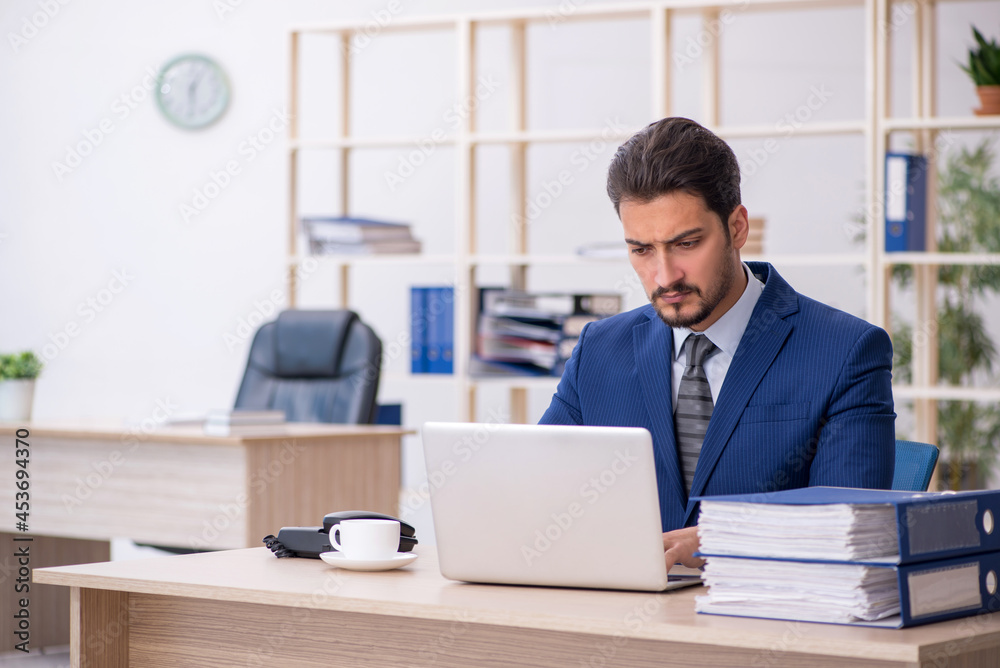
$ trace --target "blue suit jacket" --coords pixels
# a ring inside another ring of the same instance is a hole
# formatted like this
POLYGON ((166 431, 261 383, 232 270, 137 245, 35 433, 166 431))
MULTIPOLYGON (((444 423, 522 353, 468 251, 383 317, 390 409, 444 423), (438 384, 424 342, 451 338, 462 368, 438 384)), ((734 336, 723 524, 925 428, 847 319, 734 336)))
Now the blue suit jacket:
MULTIPOLYGON (((893 475, 895 438, 891 375, 892 349, 888 334, 878 327, 796 293, 768 263, 747 263, 753 273, 765 283, 717 399, 694 476, 691 496, 763 492, 817 485, 890 489, 893 475)), ((672 333, 649 304, 641 308, 590 324, 584 330, 541 423, 644 427, 652 433, 663 531, 696 524, 696 503, 689 501, 683 489, 674 431, 671 380, 672 333)))

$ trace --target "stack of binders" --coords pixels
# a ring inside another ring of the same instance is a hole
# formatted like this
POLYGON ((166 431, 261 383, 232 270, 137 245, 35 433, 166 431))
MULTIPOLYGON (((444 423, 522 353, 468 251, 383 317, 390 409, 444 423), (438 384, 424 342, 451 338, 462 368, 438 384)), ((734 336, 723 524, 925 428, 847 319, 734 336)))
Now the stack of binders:
POLYGON ((707 595, 696 598, 696 610, 701 613, 896 628, 1000 610, 997 579, 1000 572, 1000 533, 994 525, 1000 511, 1000 490, 947 493, 889 491, 826 487, 814 487, 761 494, 701 497, 698 529, 707 595))

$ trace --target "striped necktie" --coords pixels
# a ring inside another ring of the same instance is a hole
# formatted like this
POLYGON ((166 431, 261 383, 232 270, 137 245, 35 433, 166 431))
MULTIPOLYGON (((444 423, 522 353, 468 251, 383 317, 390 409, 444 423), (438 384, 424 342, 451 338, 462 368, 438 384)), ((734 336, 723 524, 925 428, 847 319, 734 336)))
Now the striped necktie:
POLYGON ((680 383, 675 414, 675 431, 686 493, 690 493, 696 467, 705 435, 713 410, 713 403, 711 391, 703 366, 704 360, 719 349, 706 336, 690 334, 683 344, 688 350, 687 365, 680 383))

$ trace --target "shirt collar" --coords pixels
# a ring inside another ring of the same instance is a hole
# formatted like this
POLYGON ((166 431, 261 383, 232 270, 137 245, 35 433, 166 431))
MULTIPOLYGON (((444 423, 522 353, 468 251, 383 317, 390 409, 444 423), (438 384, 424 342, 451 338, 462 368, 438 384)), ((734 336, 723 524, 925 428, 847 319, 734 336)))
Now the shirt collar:
MULTIPOLYGON (((764 284, 753 274, 745 263, 740 263, 748 280, 744 292, 736 303, 703 333, 720 351, 731 359, 734 355, 758 300, 764 288, 764 284)), ((693 331, 683 327, 672 328, 674 346, 673 359, 678 360, 684 342, 693 331)))

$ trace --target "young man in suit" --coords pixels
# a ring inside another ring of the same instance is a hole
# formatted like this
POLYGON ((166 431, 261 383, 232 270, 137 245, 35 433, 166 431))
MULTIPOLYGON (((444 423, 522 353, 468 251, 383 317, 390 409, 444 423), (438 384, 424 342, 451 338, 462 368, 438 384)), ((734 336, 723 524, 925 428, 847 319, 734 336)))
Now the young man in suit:
POLYGON ((541 423, 646 427, 653 437, 666 563, 698 566, 697 505, 690 497, 722 494, 757 493, 815 485, 890 488, 893 474, 895 417, 891 387, 892 344, 885 330, 796 293, 768 263, 742 263, 739 255, 748 233, 748 211, 741 203, 739 165, 727 143, 692 120, 668 117, 641 130, 618 149, 609 169, 607 189, 623 227, 631 261, 651 304, 586 326, 541 423))

